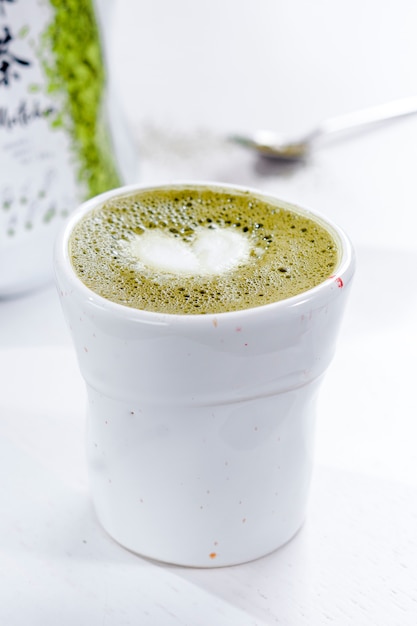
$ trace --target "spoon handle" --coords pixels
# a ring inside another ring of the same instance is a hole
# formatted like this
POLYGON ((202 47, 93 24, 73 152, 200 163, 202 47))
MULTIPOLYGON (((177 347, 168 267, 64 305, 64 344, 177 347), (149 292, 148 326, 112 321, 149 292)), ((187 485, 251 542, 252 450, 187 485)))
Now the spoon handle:
POLYGON ((322 136, 376 123, 407 115, 417 113, 417 96, 397 100, 344 115, 329 118, 317 126, 307 137, 308 141, 312 141, 322 136))

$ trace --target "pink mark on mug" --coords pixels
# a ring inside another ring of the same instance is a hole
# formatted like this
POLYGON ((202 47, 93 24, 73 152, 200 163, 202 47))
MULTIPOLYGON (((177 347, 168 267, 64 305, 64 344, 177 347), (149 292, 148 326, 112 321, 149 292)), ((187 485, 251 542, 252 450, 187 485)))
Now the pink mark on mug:
POLYGON ((336 275, 331 275, 330 278, 334 278, 336 283, 339 288, 343 288, 344 284, 342 278, 338 277, 334 276, 336 275))

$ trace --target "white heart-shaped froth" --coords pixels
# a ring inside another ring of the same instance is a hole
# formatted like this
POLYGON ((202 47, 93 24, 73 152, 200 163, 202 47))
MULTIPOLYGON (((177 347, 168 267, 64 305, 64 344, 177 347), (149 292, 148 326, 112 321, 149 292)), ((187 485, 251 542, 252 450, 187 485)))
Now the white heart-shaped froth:
POLYGON ((214 228, 210 229, 199 228, 196 232, 192 241, 187 242, 171 234, 155 229, 146 231, 142 234, 137 236, 130 242, 129 249, 131 256, 139 263, 157 272, 167 272, 179 275, 219 275, 234 268, 248 260, 251 249, 250 240, 243 234, 231 229, 214 228))

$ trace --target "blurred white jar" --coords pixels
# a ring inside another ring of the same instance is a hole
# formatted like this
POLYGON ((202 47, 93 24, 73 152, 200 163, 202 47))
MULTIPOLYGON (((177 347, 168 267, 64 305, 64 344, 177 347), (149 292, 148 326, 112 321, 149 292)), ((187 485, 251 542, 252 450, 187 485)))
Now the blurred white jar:
MULTIPOLYGON (((101 35, 95 6, 91 0, 47 0, 16 0, 0 4, 0 298, 26 292, 52 279, 52 248, 56 233, 62 220, 83 200, 124 183, 134 182, 136 174, 136 153, 127 133, 113 93, 108 89, 101 35)), ((102 15, 101 26, 110 24, 107 12, 102 15)))

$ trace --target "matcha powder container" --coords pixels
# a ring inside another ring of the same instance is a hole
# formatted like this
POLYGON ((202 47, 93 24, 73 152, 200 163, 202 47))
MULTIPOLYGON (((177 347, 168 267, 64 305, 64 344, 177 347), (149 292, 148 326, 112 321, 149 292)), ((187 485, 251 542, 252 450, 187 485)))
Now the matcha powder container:
POLYGON ((53 242, 60 223, 81 201, 111 188, 134 181, 136 173, 135 152, 112 99, 111 87, 106 78, 101 32, 98 20, 109 16, 98 14, 92 0, 0 0, 0 297, 9 296, 32 289, 48 281, 52 277, 51 261, 53 242))

